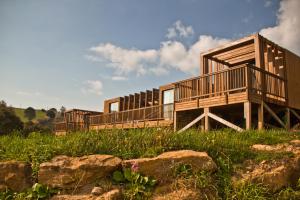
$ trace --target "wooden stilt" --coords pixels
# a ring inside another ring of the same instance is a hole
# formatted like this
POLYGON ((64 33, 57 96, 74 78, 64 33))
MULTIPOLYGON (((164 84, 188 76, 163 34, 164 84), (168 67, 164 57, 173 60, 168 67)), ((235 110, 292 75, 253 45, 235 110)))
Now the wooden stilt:
POLYGON ((258 130, 263 130, 264 128, 264 110, 263 103, 261 103, 258 107, 258 130))
POLYGON ((245 102, 244 105, 244 117, 246 120, 246 130, 250 130, 252 126, 251 113, 251 102, 245 102))
POLYGON ((173 115, 174 120, 173 118, 174 124, 174 132, 178 131, 177 130, 177 113, 178 112, 174 111, 174 117, 173 115))
POLYGON ((290 119, 290 109, 288 108, 286 108, 286 129, 289 130, 290 130, 291 126, 290 119))
POLYGON ((204 118, 200 120, 200 125, 201 123, 200 127, 201 131, 205 131, 205 119, 204 118))
POLYGON ((204 127, 205 131, 209 131, 210 130, 210 126, 209 117, 208 115, 210 110, 208 106, 207 108, 204 108, 205 119, 205 123, 204 127))

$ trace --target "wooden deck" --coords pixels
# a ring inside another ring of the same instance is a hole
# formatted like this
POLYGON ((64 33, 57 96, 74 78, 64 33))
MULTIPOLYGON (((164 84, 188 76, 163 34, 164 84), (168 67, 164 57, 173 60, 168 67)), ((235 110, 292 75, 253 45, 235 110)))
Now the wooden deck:
MULTIPOLYGON (((66 121, 56 122, 55 127, 55 131, 59 134, 63 134, 67 132, 76 131, 98 130, 103 129, 109 129, 118 128, 122 129, 137 128, 165 127, 169 127, 173 125, 173 116, 174 104, 165 104, 163 105, 151 106, 138 109, 133 109, 119 112, 115 112, 104 114, 102 113, 90 115, 87 112, 86 115, 80 118, 86 120, 80 121, 77 120, 73 121, 70 120, 66 121)), ((74 112, 72 116, 77 116, 74 112)), ((76 119, 79 117, 75 117, 71 119, 76 119)))
POLYGON ((286 102, 286 92, 285 90, 286 80, 283 78, 254 66, 244 64, 231 68, 185 80, 175 83, 175 111, 179 111, 207 107, 239 103, 247 101, 259 102, 263 101, 284 105, 286 102), (271 87, 263 87, 262 82, 271 87))

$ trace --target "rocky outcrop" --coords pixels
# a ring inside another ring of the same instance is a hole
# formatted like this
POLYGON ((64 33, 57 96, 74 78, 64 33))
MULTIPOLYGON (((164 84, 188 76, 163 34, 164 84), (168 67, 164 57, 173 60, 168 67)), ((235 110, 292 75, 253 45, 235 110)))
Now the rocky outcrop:
POLYGON ((300 140, 293 140, 288 143, 285 143, 273 145, 257 144, 252 145, 251 148, 253 150, 258 151, 275 152, 290 152, 296 155, 300 155, 300 140))
POLYGON ((100 179, 109 176, 111 173, 119 168, 121 164, 121 159, 110 155, 90 155, 88 156, 78 157, 58 156, 52 159, 50 162, 42 163, 39 170, 38 175, 38 179, 39 183, 55 188, 66 189, 70 189, 79 188, 91 184, 100 179))
POLYGON ((103 194, 99 196, 91 195, 57 195, 51 198, 51 200, 122 200, 122 195, 120 190, 118 189, 114 189, 110 191, 103 194))
POLYGON ((169 193, 157 196, 156 196, 152 199, 157 200, 203 200, 208 198, 203 198, 205 197, 198 192, 200 191, 188 189, 179 189, 181 190, 176 190, 169 193))
POLYGON ((32 173, 32 169, 30 164, 23 162, 11 161, 7 161, 9 162, 0 162, 0 191, 4 190, 7 188, 11 189, 11 190, 19 192, 31 187, 33 184, 32 173))
POLYGON ((167 152, 153 158, 146 158, 127 160, 123 162, 124 167, 129 167, 133 165, 133 164, 137 166, 139 172, 147 176, 153 177, 161 183, 168 182, 173 179, 174 172, 177 167, 182 164, 186 164, 191 165, 193 171, 202 171, 202 170, 210 172, 214 172, 217 168, 216 164, 214 162, 211 157, 209 157, 207 153, 203 152, 199 152, 188 150, 177 151, 167 152))
POLYGON ((288 143, 273 145, 268 145, 258 144, 252 145, 252 149, 256 151, 275 152, 279 153, 282 152, 289 152, 294 154, 293 158, 289 157, 285 157, 280 159, 274 160, 263 161, 259 163, 256 163, 252 161, 248 161, 244 163, 243 169, 237 171, 235 175, 232 179, 235 185, 244 182, 261 183, 265 186, 271 191, 275 192, 285 187, 291 186, 295 186, 300 176, 300 140, 293 140, 288 143))

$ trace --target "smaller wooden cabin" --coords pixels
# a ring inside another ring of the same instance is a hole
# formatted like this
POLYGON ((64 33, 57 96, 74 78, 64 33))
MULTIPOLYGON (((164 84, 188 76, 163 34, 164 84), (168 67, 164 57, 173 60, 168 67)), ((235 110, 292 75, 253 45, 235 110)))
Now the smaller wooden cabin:
POLYGON ((62 120, 58 121, 56 121, 55 126, 55 131, 57 135, 61 135, 67 133, 67 132, 78 131, 88 131, 90 126, 90 116, 103 114, 103 112, 99 112, 86 110, 76 109, 70 109, 72 110, 67 110, 64 114, 64 116, 62 120))

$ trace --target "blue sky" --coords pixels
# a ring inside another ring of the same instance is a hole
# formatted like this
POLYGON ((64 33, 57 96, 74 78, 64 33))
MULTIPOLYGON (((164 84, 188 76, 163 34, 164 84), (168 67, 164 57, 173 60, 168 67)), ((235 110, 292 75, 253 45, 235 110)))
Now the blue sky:
POLYGON ((284 32, 283 26, 289 23, 289 18, 296 18, 295 24, 299 26, 299 17, 294 13, 288 13, 285 9, 299 5, 297 0, 286 0, 285 2, 265 0, 139 0, 44 0, 0 0, 0 98, 16 107, 25 107, 32 106, 36 108, 64 107, 98 110, 102 109, 104 99, 120 96, 154 87, 199 74, 199 53, 203 51, 255 32, 260 32, 270 37, 280 44, 287 46, 298 53, 299 40, 297 36, 287 41, 281 36, 284 32))

